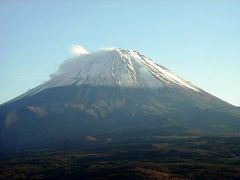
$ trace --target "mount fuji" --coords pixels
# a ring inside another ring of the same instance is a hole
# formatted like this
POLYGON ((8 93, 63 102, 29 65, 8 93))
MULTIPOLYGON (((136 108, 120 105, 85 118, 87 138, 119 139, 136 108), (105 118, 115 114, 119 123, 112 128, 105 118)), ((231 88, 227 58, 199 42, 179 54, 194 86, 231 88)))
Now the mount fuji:
POLYGON ((156 63, 149 58, 136 51, 117 48, 110 50, 103 50, 95 53, 87 54, 72 58, 68 60, 60 66, 58 71, 52 75, 49 80, 18 97, 0 106, 0 151, 22 151, 20 150, 48 147, 57 147, 69 144, 83 144, 87 142, 113 142, 123 139, 165 135, 184 135, 188 134, 192 135, 207 134, 235 134, 239 133, 240 125, 240 112, 238 108, 208 93, 196 86, 178 76, 165 67, 156 63))

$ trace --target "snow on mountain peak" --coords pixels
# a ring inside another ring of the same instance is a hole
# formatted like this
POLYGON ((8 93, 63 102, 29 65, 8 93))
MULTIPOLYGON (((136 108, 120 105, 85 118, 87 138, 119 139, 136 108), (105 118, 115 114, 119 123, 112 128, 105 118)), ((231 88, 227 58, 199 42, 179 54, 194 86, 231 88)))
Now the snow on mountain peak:
POLYGON ((199 89, 188 82, 179 77, 166 68, 153 62, 152 60, 148 58, 136 51, 132 50, 127 50, 119 48, 114 48, 112 49, 105 49, 94 53, 86 54, 82 56, 72 58, 68 60, 60 66, 58 71, 51 77, 51 79, 37 88, 37 91, 41 91, 41 90, 54 87, 67 86, 75 85, 76 86, 86 85, 97 86, 131 87, 142 88, 161 88, 166 86, 175 87, 179 87, 192 90, 193 91, 200 91, 199 89))

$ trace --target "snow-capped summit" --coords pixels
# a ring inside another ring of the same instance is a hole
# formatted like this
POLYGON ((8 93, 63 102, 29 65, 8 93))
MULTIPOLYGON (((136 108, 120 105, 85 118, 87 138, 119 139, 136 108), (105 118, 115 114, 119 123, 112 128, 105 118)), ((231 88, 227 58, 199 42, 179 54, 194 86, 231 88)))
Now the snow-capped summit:
POLYGON ((116 49, 107 50, 85 55, 70 59, 60 66, 58 72, 54 74, 50 80, 42 85, 41 87, 37 88, 37 92, 47 88, 67 86, 75 85, 76 86, 86 85, 97 86, 131 87, 144 88, 160 88, 166 86, 180 87, 194 91, 200 91, 200 89, 179 77, 166 68, 162 66, 155 63, 150 59, 136 51, 131 50, 127 50, 119 48, 114 48, 116 49))

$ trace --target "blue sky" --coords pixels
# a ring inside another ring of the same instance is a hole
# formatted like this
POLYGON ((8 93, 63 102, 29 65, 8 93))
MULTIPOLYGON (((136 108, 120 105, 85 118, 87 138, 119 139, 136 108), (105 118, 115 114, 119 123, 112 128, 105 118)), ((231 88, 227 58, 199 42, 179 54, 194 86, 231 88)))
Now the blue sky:
POLYGON ((223 0, 183 1, 179 0, 161 1, 112 1, 108 0, 102 1, 62 1, 26 1, 1 0, 0 5, 0 99, 0 104, 47 80, 50 74, 55 72, 60 64, 70 56, 69 51, 72 45, 79 44, 85 47, 90 52, 96 51, 100 48, 112 46, 137 50, 161 64, 167 67, 182 77, 203 89, 220 98, 235 105, 240 105, 240 1, 223 0))

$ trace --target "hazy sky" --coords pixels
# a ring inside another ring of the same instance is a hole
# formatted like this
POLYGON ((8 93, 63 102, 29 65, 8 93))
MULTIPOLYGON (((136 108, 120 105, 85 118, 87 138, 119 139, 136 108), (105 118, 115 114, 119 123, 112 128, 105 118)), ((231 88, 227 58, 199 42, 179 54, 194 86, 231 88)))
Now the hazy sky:
POLYGON ((108 0, 102 1, 71 1, 56 0, 51 2, 45 1, 26 1, 0 0, 0 104, 47 80, 50 74, 57 70, 58 66, 69 57, 72 45, 79 44, 83 46, 90 52, 96 51, 100 48, 112 46, 137 50, 173 71, 187 80, 216 96, 235 105, 240 106, 240 1, 207 0, 199 2, 195 1, 168 0, 164 1, 115 1, 108 0))

